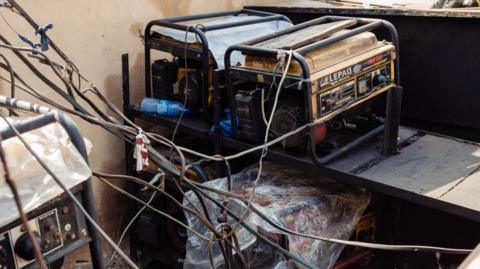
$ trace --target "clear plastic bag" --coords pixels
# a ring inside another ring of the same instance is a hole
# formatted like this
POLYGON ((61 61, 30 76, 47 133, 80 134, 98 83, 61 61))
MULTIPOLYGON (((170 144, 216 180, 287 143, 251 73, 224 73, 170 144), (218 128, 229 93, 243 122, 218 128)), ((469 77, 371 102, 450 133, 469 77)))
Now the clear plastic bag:
MULTIPOLYGON (((292 169, 266 162, 263 166, 262 176, 255 192, 254 204, 260 211, 277 224, 291 230, 306 234, 342 239, 348 239, 369 203, 371 195, 364 189, 330 183, 320 183, 323 177, 308 177, 292 169)), ((344 248, 340 245, 311 239, 298 236, 286 235, 281 232, 252 212, 245 220, 247 224, 273 241, 288 248, 290 252, 321 268, 331 268, 344 248)), ((246 255, 251 268, 290 268, 292 264, 285 256, 258 240, 242 227, 238 232, 237 236, 242 250, 246 255)), ((209 243, 189 231, 189 238, 187 242, 187 251, 184 269, 197 268, 210 268, 209 253, 209 243)), ((256 167, 251 167, 238 174, 232 176, 232 193, 248 197, 258 171, 256 167)), ((186 213, 187 222, 189 226, 209 238, 212 234, 195 216, 186 213)), ((220 212, 219 208, 205 198, 207 210, 211 220, 217 225, 220 212)), ((216 268, 222 268, 223 262, 223 257, 217 243, 212 245, 212 255, 216 268)), ((185 206, 201 208, 198 198, 195 193, 189 191, 184 200, 185 206), (194 205, 190 204, 189 199, 194 205)), ((231 198, 228 203, 228 208, 240 216, 247 206, 231 198)), ((222 190, 227 190, 227 178, 222 178, 204 184, 222 190)), ((211 192, 206 192, 222 204, 224 197, 211 192)), ((228 223, 232 225, 235 221, 228 217, 228 223)))
MULTIPOLYGON (((209 44, 209 48, 215 59, 219 69, 224 69, 224 56, 227 48, 235 44, 237 44, 276 32, 292 26, 292 24, 283 20, 275 20, 258 23, 215 30, 207 31, 205 35, 209 44)), ((257 16, 227 16, 204 23, 199 23, 205 25, 214 25, 222 23, 233 23, 252 20, 261 18, 257 16)), ((185 42, 185 31, 182 31, 169 28, 161 28, 158 32, 163 35, 168 36, 181 42, 185 42)), ((243 63, 245 57, 239 53, 232 53, 232 63, 243 63)), ((187 43, 199 43, 196 34, 189 32, 187 35, 187 43)))
MULTIPOLYGON (((91 176, 91 170, 80 154, 72 143, 68 135, 60 124, 51 124, 28 133, 24 133, 22 136, 33 149, 61 180, 66 186, 70 188, 81 183, 91 176)), ((24 212, 28 212, 63 193, 63 191, 49 175, 43 169, 18 138, 14 137, 2 142, 12 180, 15 181, 22 203, 24 212)), ((13 196, 9 187, 4 180, 4 168, 0 166, 1 177, 0 182, 0 226, 3 226, 17 219, 19 215, 13 199, 13 196)), ((7 126, 5 122, 1 121, 0 128, 7 126)), ((87 145, 91 145, 88 141, 87 145)))

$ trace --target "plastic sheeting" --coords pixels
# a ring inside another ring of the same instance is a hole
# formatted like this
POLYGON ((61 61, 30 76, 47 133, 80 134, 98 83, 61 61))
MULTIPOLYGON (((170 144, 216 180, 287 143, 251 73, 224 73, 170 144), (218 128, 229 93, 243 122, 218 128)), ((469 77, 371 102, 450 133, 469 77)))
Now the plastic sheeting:
MULTIPOLYGON (((91 171, 89 167, 75 147, 71 142, 70 138, 60 124, 51 124, 28 133, 24 133, 22 136, 29 144, 33 149, 45 162, 66 186, 70 188, 88 179, 91 175, 91 171)), ((24 211, 28 212, 63 193, 63 191, 45 171, 25 147, 18 138, 14 137, 1 142, 4 148, 11 177, 15 181, 22 203, 24 211)), ((3 167, 0 167, 1 174, 0 187, 0 226, 3 226, 17 219, 19 215, 13 199, 13 196, 9 187, 4 180, 4 172, 3 167)), ((0 128, 7 127, 6 123, 2 121, 0 124, 0 128)))
MULTIPOLYGON (((224 58, 225 52, 230 46, 269 34, 286 28, 292 26, 292 24, 283 20, 276 20, 274 21, 270 21, 248 25, 209 31, 205 33, 208 42, 209 48, 216 61, 218 68, 223 70, 224 66, 224 58)), ((228 16, 221 19, 209 21, 201 25, 215 25, 221 23, 229 23, 241 21, 245 21, 262 18, 258 16, 228 16)), ((162 28, 157 32, 163 35, 168 36, 182 42, 185 42, 185 32, 169 28, 162 28)), ((245 56, 240 53, 232 53, 232 64, 243 63, 245 56)), ((187 43, 201 43, 197 39, 196 34, 189 32, 187 35, 187 43)))
MULTIPOLYGON (((279 225, 301 233, 340 239, 348 239, 369 203, 370 195, 366 190, 352 187, 347 187, 333 183, 319 183, 321 176, 315 177, 308 177, 288 168, 268 163, 264 163, 261 180, 257 186, 255 193, 254 205, 272 220, 279 225)), ((245 219, 246 223, 278 244, 287 241, 289 251, 320 268, 331 268, 341 253, 343 246, 297 236, 285 235, 252 212, 245 219)), ((243 228, 239 228, 237 235, 242 250, 246 255, 251 268, 292 268, 293 263, 271 247, 263 243, 243 228)), ((209 257, 208 242, 189 232, 186 257, 183 269, 198 268, 211 268, 209 257)), ((252 167, 232 177, 232 192, 247 198, 258 172, 257 168, 252 167)), ((187 222, 189 226, 209 238, 212 234, 195 216, 186 213, 187 222)), ((218 224, 218 217, 221 210, 205 198, 208 213, 215 226, 218 224)), ((217 243, 214 243, 212 250, 215 268, 222 268, 223 262, 223 257, 217 243)), ((227 207, 240 216, 246 206, 235 200, 231 199, 227 207)), ((218 189, 227 190, 227 178, 221 178, 204 184, 218 189)), ((196 208, 201 208, 197 196, 192 192, 188 192, 184 201, 184 205, 192 207, 187 198, 191 200, 196 208)), ((212 192, 207 192, 222 204, 224 198, 212 192)), ((229 218, 227 223, 234 224, 234 220, 229 218)))

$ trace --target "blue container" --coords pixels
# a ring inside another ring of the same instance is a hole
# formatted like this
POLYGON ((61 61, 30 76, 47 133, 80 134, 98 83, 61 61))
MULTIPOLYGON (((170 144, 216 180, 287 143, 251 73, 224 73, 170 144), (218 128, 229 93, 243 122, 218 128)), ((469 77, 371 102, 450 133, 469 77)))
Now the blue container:
POLYGON ((187 115, 191 113, 191 110, 185 107, 182 103, 174 101, 160 99, 150 98, 144 98, 141 103, 141 110, 146 113, 150 113, 155 114, 162 116, 169 117, 179 117, 182 113, 187 115))

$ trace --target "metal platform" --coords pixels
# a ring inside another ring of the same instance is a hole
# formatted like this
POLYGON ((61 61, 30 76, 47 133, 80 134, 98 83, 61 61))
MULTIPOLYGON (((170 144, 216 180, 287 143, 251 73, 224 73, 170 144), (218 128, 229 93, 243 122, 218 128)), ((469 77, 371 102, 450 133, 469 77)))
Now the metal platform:
MULTIPOLYGON (((331 180, 364 187, 378 193, 386 195, 475 221, 480 223, 480 170, 480 149, 480 145, 435 134, 427 134, 421 131, 405 127, 401 127, 399 135, 400 154, 389 157, 382 156, 382 138, 379 136, 326 166, 315 166, 308 155, 302 156, 295 156, 286 154, 276 149, 269 150, 267 158, 281 164, 290 165, 319 177, 319 175, 324 176, 325 180, 331 180)), ((226 137, 222 137, 222 146, 239 151, 249 149, 251 145, 226 137)), ((213 143, 213 136, 208 137, 213 143)))
MULTIPOLYGON (((380 142, 373 142, 358 149, 354 152, 327 166, 332 169, 345 172, 357 176, 359 180, 357 184, 367 187, 375 191, 396 197, 476 221, 480 221, 480 145, 475 143, 442 136, 434 134, 427 134, 402 126, 400 133, 400 143, 402 147, 400 154, 387 158, 383 158, 380 153, 380 142)), ((342 181, 341 177, 336 179, 342 181)))
POLYGON ((427 134, 402 150, 401 154, 389 158, 360 173, 362 177, 384 184, 430 198, 438 200, 476 211, 480 211, 480 148, 478 144, 427 134))
MULTIPOLYGON (((277 162, 292 165, 316 175, 323 175, 328 179, 365 187, 375 192, 432 208, 465 218, 480 222, 480 144, 434 134, 427 134, 421 131, 401 126, 399 133, 400 154, 385 158, 381 153, 383 142, 381 136, 355 149, 350 153, 323 167, 316 166, 308 155, 302 156, 296 156, 288 155, 272 148, 266 157, 277 162)), ((216 137, 210 131, 210 126, 200 120, 186 118, 180 126, 179 130, 202 139, 206 139, 213 143, 216 137)), ((140 118, 149 122, 171 127, 175 123, 175 119, 146 115, 135 109, 130 110, 135 118, 140 118)), ((249 149, 252 145, 227 137, 222 137, 222 147, 239 151, 249 149)))

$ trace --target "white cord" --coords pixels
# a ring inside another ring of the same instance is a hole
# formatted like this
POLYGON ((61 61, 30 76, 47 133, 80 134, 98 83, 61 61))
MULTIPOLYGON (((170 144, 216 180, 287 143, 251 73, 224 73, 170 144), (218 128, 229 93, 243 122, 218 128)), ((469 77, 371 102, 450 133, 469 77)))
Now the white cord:
MULTIPOLYGON (((262 152, 259 161, 259 168, 250 193, 247 206, 246 208, 240 216, 239 220, 236 226, 232 228, 232 232, 235 232, 239 225, 241 221, 247 215, 250 210, 251 205, 254 198, 256 188, 259 181, 260 180, 263 167, 263 158, 267 155, 268 151, 268 141, 269 133, 278 102, 283 83, 287 75, 290 66, 291 60, 293 54, 293 50, 288 51, 288 58, 286 66, 284 66, 284 71, 282 77, 278 86, 273 105, 267 125, 264 138, 264 142, 262 152)), ((284 53, 280 60, 282 63, 284 60, 284 53)))
MULTIPOLYGON (((125 227, 117 243, 118 246, 120 246, 126 234, 131 226, 136 220, 146 209, 151 204, 155 197, 157 193, 155 190, 147 202, 134 216, 125 227)), ((166 175, 162 172, 154 176, 154 178, 148 183, 153 184, 157 182, 160 177, 166 175)), ((108 267, 113 261, 117 253, 117 252, 115 249, 111 256, 106 265, 108 267)))
MULTIPOLYGON (((184 97, 185 95, 183 106, 184 104, 184 108, 186 108, 188 96, 188 76, 187 78, 188 71, 187 64, 188 66, 187 57, 187 43, 188 33, 190 29, 193 26, 188 26, 186 30, 185 29, 184 48, 184 56, 185 76, 185 82, 184 97)), ((182 120, 184 113, 185 110, 182 110, 182 111, 175 126, 172 136, 172 143, 173 143, 180 124, 182 120)))
POLYGON ((268 123, 267 118, 266 120, 265 105, 265 98, 264 96, 265 88, 262 88, 261 91, 261 107, 262 117, 265 125, 269 124, 268 123))

